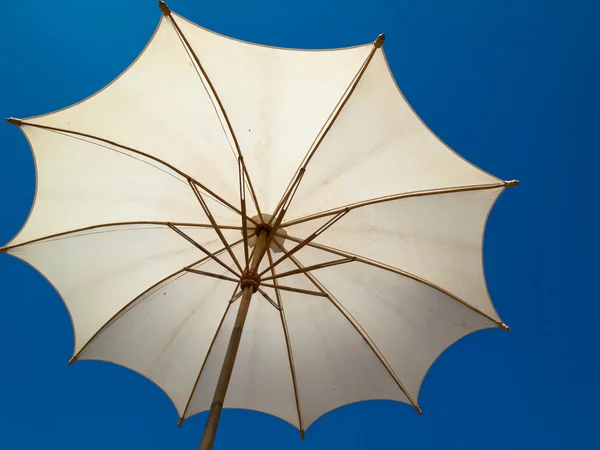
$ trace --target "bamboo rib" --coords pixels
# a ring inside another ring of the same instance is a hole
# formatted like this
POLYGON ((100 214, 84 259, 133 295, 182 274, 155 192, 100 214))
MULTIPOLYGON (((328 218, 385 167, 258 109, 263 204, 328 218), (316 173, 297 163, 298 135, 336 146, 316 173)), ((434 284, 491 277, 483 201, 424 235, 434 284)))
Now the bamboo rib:
POLYGON ((280 308, 276 301, 275 301, 263 290, 259 287, 258 290, 259 293, 275 308, 279 310, 280 308))
MULTIPOLYGON (((297 252, 307 245, 325 231, 349 212, 348 210, 344 210, 336 215, 314 232, 308 237, 302 241, 296 246, 289 251, 284 251, 284 255, 277 260, 272 266, 275 267, 286 259, 290 258, 293 254, 297 252)), ((271 268, 269 267, 260 273, 261 276, 271 268)), ((277 234, 275 228, 275 232, 271 233, 273 237, 277 234)))
MULTIPOLYGON (((282 206, 284 199, 292 189, 289 187, 300 181, 297 179, 302 177, 307 166, 320 145, 335 122, 344 107, 352 95, 365 72, 375 53, 382 45, 386 37, 381 33, 373 44, 373 47, 357 73, 337 104, 315 139, 304 160, 288 187, 287 191, 273 213, 274 217, 282 206)), ((288 199, 290 204, 294 194, 288 199)), ((297 185, 293 192, 295 193, 297 189, 297 185)), ((269 224, 272 223, 270 219, 269 224)))
MULTIPOLYGON (((293 357, 291 343, 289 335, 289 331, 287 325, 287 321, 285 317, 284 305, 279 291, 276 287, 275 291, 277 300, 279 307, 279 311, 285 338, 293 385, 297 411, 298 415, 300 434, 302 439, 304 439, 304 429, 300 405, 299 394, 296 372, 293 357)), ((275 286, 279 286, 277 281, 275 268, 271 268, 271 272, 275 286)), ((273 260, 270 248, 267 251, 269 263, 272 267, 273 260)))
POLYGON ((435 195, 483 190, 493 189, 506 187, 508 183, 512 183, 512 181, 508 181, 503 183, 480 185, 461 186, 446 188, 411 192, 378 198, 343 206, 320 213, 296 219, 282 224, 280 228, 288 227, 309 221, 314 220, 331 215, 337 214, 345 210, 351 211, 355 209, 380 203, 402 199, 426 196, 435 195))
POLYGON ((232 282, 239 283, 240 279, 235 279, 227 276, 211 272, 204 271, 187 267, 183 269, 188 272, 196 274, 210 277, 232 282))
POLYGON ((169 223, 168 226, 174 231, 189 242, 208 256, 209 256, 216 262, 229 271, 235 275, 239 277, 241 275, 237 273, 231 268, 227 265, 219 258, 213 253, 208 250, 203 246, 194 240, 188 235, 175 226, 169 223))
MULTIPOLYGON (((32 123, 22 122, 22 126, 29 126, 50 131, 84 137, 90 139, 96 140, 147 158, 156 162, 171 170, 187 180, 191 180, 210 196, 241 216, 241 211, 204 185, 189 175, 167 162, 150 154, 144 152, 107 139, 89 134, 71 130, 32 123)), ((248 219, 252 221, 249 217, 248 219)))
POLYGON ((311 272, 317 270, 354 261, 356 261, 356 257, 348 257, 345 258, 305 267, 302 269, 297 269, 285 272, 283 272, 273 276, 262 278, 262 281, 278 280, 284 277, 307 272, 311 272))
POLYGON ((226 127, 232 138, 238 157, 241 162, 251 194, 254 203, 260 218, 263 219, 259 203, 246 166, 243 160, 243 156, 236 136, 228 116, 221 100, 217 93, 215 88, 212 82, 191 45, 175 20, 173 16, 169 13, 168 17, 183 42, 186 49, 192 57, 202 75, 200 78, 202 82, 206 81, 208 89, 216 101, 219 108, 215 107, 218 118, 221 120, 221 115, 225 123, 226 127))
POLYGON ((244 178, 244 173, 241 161, 237 164, 239 165, 239 180, 240 202, 242 214, 241 220, 242 222, 242 231, 244 243, 245 270, 246 271, 248 270, 250 262, 249 250, 248 235, 247 222, 244 218, 247 216, 246 205, 245 189, 244 178))
POLYGON ((375 41, 372 48, 359 72, 353 81, 346 95, 337 109, 335 110, 331 119, 310 150, 302 167, 306 169, 306 168, 322 142, 340 114, 354 92, 376 52, 382 45, 385 39, 385 35, 381 34, 375 41))
POLYGON ((268 287, 275 289, 283 290, 302 294, 317 296, 324 297, 322 296, 326 296, 321 292, 312 291, 303 289, 286 286, 278 284, 279 285, 265 283, 261 283, 261 286, 268 287))
MULTIPOLYGON (((0 251, 7 251, 16 248, 44 241, 61 237, 67 238, 76 233, 115 226, 142 225, 155 225, 168 227, 169 223, 176 226, 186 227, 213 228, 212 225, 206 224, 201 224, 178 222, 143 221, 134 221, 132 222, 117 222, 100 224, 71 230, 53 234, 34 239, 23 243, 13 245, 9 245, 0 249, 0 251)), ((237 230, 241 227, 220 226, 221 229, 232 229, 237 230)))
MULTIPOLYGON (((309 243, 307 246, 340 256, 355 258, 355 261, 370 265, 411 279, 437 290, 447 295, 447 296, 489 320, 501 328, 507 331, 510 330, 508 326, 502 322, 496 320, 458 297, 445 289, 413 274, 366 258, 361 257, 352 253, 336 249, 319 244, 313 243, 309 243)), ((302 242, 302 240, 300 239, 286 234, 285 238, 295 242, 302 242)))
MULTIPOLYGON (((421 416, 422 412, 418 405, 412 398, 381 352, 366 332, 354 318, 337 300, 330 292, 328 292, 314 276, 308 272, 304 272, 304 275, 322 292, 323 296, 327 298, 355 329, 379 360, 399 388, 407 398, 417 413, 421 416)), ((293 256, 289 258, 299 269, 303 267, 301 263, 293 256)))
POLYGON ((192 189, 202 208, 212 225, 215 231, 226 248, 230 256, 236 265, 241 274, 243 270, 239 262, 231 249, 230 245, 225 238, 209 208, 201 194, 193 183, 194 182, 189 181, 190 186, 192 189))
MULTIPOLYGON (((221 329, 228 312, 231 306, 232 302, 228 302, 222 317, 218 325, 210 345, 204 358, 197 377, 195 381, 191 391, 182 416, 179 420, 178 425, 180 427, 186 417, 194 393, 196 389, 206 364, 209 356, 213 348, 214 344, 221 329)), ((239 288, 239 282, 234 290, 232 295, 236 296, 235 295, 239 288)))
MULTIPOLYGON (((99 329, 94 334, 70 360, 68 364, 73 364, 81 354, 91 343, 99 335, 112 324, 113 320, 130 307, 130 306, 149 292, 164 282, 185 272, 187 268, 183 268, 169 275, 151 286, 134 298, 120 309, 99 329)), ((198 265, 210 259, 210 255, 198 260, 190 265, 198 265)), ((223 248, 216 252, 217 255, 225 251, 227 249, 223 248)))
MULTIPOLYGON (((244 281, 242 278, 241 285, 243 289, 243 294, 223 362, 204 431, 200 446, 200 450, 210 450, 213 445, 225 399, 235 362, 240 343, 245 322, 254 290, 251 284, 244 285, 244 281)), ((256 251, 252 260, 250 268, 250 273, 255 274, 259 266, 261 259, 265 252, 264 248, 266 241, 267 230, 259 232, 255 248, 256 251)))

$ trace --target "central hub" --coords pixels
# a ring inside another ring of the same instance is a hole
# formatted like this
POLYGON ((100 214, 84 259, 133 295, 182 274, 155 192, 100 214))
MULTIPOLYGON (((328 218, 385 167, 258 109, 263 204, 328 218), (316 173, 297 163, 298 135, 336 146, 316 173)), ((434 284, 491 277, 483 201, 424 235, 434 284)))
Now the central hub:
MULTIPOLYGON (((269 225, 265 223, 261 223, 255 227, 254 232, 254 234, 257 238, 262 231, 266 231, 267 235, 271 233, 272 229, 273 228, 269 225)), ((265 217, 265 220, 269 220, 269 219, 265 217)))
POLYGON ((247 287, 251 287, 254 294, 260 286, 261 278, 258 273, 249 271, 244 272, 240 281, 240 286, 243 290, 247 287))
POLYGON ((262 220, 260 215, 256 215, 247 221, 247 233, 248 243, 250 247, 254 247, 258 236, 262 231, 266 231, 268 235, 274 231, 276 235, 270 245, 270 251, 274 253, 282 253, 282 249, 286 239, 287 233, 284 228, 279 228, 275 231, 269 224, 273 215, 262 213, 262 220))

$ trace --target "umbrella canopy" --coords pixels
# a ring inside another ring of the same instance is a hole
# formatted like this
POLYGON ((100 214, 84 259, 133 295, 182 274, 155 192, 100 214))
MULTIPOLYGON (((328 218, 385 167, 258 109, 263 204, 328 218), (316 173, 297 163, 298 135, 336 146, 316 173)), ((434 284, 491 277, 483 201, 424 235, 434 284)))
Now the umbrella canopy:
POLYGON ((163 16, 147 48, 123 74, 101 91, 69 108, 29 119, 8 119, 25 133, 35 158, 37 184, 34 205, 22 230, 1 250, 30 264, 52 283, 70 312, 75 336, 74 360, 104 360, 127 367, 155 382, 172 400, 182 420, 210 408, 215 388, 223 379, 222 363, 231 360, 224 407, 250 409, 278 416, 304 432, 318 417, 339 406, 369 399, 390 399, 410 404, 420 413, 417 401, 423 377, 438 356, 452 343, 473 331, 504 326, 493 306, 486 285, 482 261, 483 236, 488 215, 499 195, 517 181, 505 182, 468 163, 438 139, 416 115, 394 81, 382 49, 383 35, 369 45, 325 51, 280 49, 243 42, 218 35, 178 16, 161 3, 163 16))

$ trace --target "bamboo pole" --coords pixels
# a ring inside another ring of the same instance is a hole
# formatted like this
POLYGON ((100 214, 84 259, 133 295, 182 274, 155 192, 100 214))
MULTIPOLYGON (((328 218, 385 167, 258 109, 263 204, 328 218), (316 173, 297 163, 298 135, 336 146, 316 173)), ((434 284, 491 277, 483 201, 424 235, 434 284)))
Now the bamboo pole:
POLYGON ((249 308, 252 295, 258 290, 259 279, 257 274, 260 262, 266 251, 266 245, 268 232, 264 230, 260 232, 256 242, 253 258, 250 266, 250 270, 243 275, 241 285, 243 288, 243 294, 221 370, 200 446, 199 450, 211 450, 213 445, 227 390, 233 370, 236 357, 240 343, 243 329, 249 308))

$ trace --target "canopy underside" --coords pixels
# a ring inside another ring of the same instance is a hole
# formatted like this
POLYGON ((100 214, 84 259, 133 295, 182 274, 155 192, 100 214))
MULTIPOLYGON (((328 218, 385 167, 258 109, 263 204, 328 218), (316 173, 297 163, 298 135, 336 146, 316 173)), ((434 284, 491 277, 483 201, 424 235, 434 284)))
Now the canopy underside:
POLYGON ((391 399, 417 406, 419 391, 428 368, 448 346, 473 331, 504 325, 493 307, 485 281, 482 251, 486 221, 495 201, 508 184, 478 169, 453 152, 424 125, 396 86, 378 39, 375 43, 341 50, 303 51, 260 46, 222 37, 173 14, 164 16, 148 46, 128 70, 100 92, 66 109, 17 121, 30 144, 36 164, 36 195, 29 218, 15 238, 1 250, 32 265, 55 287, 70 313, 75 337, 73 360, 92 359, 108 361, 132 369, 156 383, 171 398, 182 420, 209 408, 239 303, 240 283, 253 250, 253 236, 265 228, 275 235, 260 266, 261 285, 251 304, 225 405, 276 415, 304 432, 319 416, 342 405, 370 399, 391 399))

